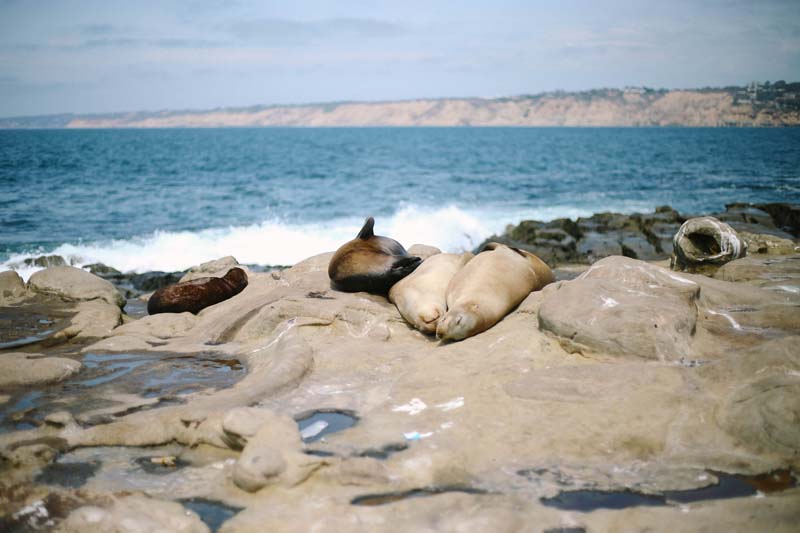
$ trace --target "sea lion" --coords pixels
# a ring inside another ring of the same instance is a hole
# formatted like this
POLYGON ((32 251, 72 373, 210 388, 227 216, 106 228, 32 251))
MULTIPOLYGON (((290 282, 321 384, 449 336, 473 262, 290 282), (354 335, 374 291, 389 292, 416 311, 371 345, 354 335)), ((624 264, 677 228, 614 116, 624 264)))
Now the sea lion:
POLYGON ((248 284, 247 274, 239 267, 230 269, 223 277, 204 277, 167 286, 155 291, 148 301, 148 314, 153 314, 169 312, 173 313, 190 312, 194 314, 207 307, 228 299, 242 291, 248 284))
POLYGON ((374 217, 369 217, 355 239, 346 243, 336 251, 329 264, 328 272, 332 289, 345 292, 366 292, 385 295, 395 283, 415 270, 422 260, 418 257, 410 255, 400 243, 390 238, 373 235, 374 217))
POLYGON ((497 243, 489 243, 486 247, 460 270, 453 278, 448 286, 446 295, 448 311, 439 321, 436 332, 438 338, 447 341, 457 341, 487 330, 499 321, 519 304, 530 292, 537 290, 554 281, 554 273, 541 259, 529 252, 497 243))
POLYGON ((424 333, 429 334, 434 334, 439 320, 447 311, 446 296, 447 288, 453 276, 474 256, 470 253, 458 254, 439 253, 424 260, 420 266, 409 275, 395 284, 389 291, 389 300, 397 306, 398 310, 405 320, 424 333))

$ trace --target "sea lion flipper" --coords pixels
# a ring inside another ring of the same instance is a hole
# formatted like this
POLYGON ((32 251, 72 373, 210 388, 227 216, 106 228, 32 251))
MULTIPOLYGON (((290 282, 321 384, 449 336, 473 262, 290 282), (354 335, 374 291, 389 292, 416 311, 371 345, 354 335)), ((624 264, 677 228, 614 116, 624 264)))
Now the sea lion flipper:
POLYGON ((486 251, 490 251, 495 249, 500 246, 504 246, 500 243, 494 242, 489 242, 482 246, 478 252, 479 253, 486 251))
POLYGON ((374 235, 373 229, 374 227, 374 218, 370 216, 366 220, 362 228, 356 237, 359 239, 366 240, 372 238, 374 235))
POLYGON ((397 258, 392 265, 391 270, 396 273, 400 274, 404 277, 412 272, 422 263, 422 258, 415 256, 403 256, 397 258))

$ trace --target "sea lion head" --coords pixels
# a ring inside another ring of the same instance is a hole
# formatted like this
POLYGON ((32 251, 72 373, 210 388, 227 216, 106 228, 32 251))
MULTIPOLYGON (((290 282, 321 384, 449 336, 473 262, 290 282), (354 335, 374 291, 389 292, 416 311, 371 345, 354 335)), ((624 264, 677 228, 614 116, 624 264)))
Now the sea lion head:
POLYGON ((328 266, 328 272, 332 289, 347 292, 357 292, 362 291, 378 294, 386 294, 395 283, 412 272, 422 261, 419 257, 409 255, 400 243, 393 239, 374 235, 374 217, 368 217, 356 238, 341 246, 334 254, 328 266))
POLYGON ((466 308, 464 309, 450 309, 438 322, 436 329, 436 337, 443 341, 457 341, 462 340, 467 337, 474 331, 478 324, 478 316, 474 309, 466 308))
POLYGON ((248 283, 248 278, 246 273, 242 268, 234 267, 227 272, 223 277, 226 280, 231 283, 236 287, 246 287, 248 283))
POLYGON ((417 315, 416 325, 421 332, 428 334, 432 334, 436 333, 439 320, 445 313, 445 310, 440 306, 431 304, 420 309, 417 315))

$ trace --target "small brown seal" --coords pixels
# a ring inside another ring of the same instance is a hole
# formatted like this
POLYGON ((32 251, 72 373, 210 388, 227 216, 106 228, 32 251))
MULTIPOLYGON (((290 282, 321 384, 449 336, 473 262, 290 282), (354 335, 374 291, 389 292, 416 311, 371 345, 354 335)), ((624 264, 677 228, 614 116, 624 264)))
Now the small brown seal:
POLYGON ((329 264, 328 273, 331 280, 331 287, 335 290, 346 292, 367 292, 385 295, 395 283, 409 274, 421 263, 421 258, 409 254, 400 243, 390 238, 373 235, 374 219, 369 216, 356 238, 346 243, 336 251, 329 264))
POLYGON ((240 268, 232 268, 222 277, 206 277, 167 286, 155 291, 148 301, 148 313, 152 315, 166 312, 173 313, 190 312, 194 314, 207 307, 228 299, 242 291, 248 284, 247 274, 240 268))

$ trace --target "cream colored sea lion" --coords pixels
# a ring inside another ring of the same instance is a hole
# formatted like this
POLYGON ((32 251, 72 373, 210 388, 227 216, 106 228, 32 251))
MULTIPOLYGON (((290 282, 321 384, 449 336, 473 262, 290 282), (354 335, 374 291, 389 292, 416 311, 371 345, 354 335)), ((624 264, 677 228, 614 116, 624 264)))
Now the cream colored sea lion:
POLYGON ((440 253, 427 258, 415 271, 395 284, 389 292, 389 300, 394 303, 405 320, 424 333, 429 334, 435 334, 438 321, 447 311, 446 294, 448 286, 453 276, 474 256, 470 253, 460 254, 449 254, 440 253))
POLYGON ((554 281, 554 275, 551 269, 538 257, 528 252, 497 243, 489 243, 484 249, 461 269, 453 278, 448 286, 446 295, 448 311, 439 321, 436 332, 438 338, 448 341, 457 341, 487 330, 499 321, 519 304, 530 292, 537 290, 554 281))
POLYGON ((421 262, 420 258, 409 254, 400 243, 390 238, 373 235, 374 219, 369 216, 356 238, 346 243, 336 251, 329 264, 328 272, 332 289, 345 292, 357 292, 361 291, 385 295, 394 284, 415 270, 421 262))

